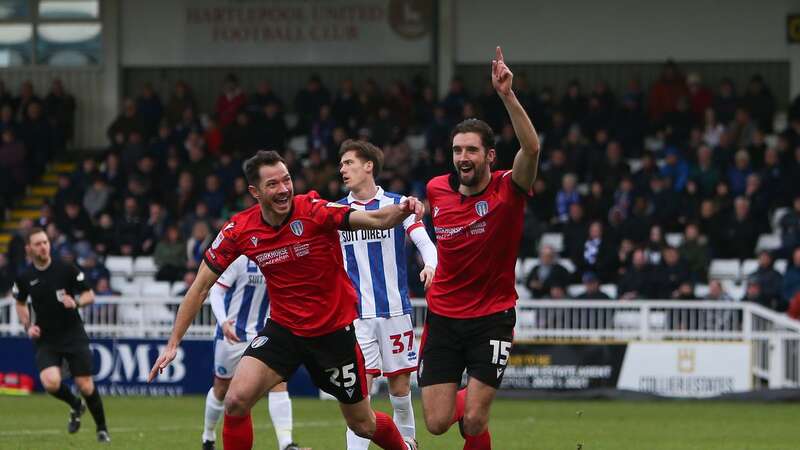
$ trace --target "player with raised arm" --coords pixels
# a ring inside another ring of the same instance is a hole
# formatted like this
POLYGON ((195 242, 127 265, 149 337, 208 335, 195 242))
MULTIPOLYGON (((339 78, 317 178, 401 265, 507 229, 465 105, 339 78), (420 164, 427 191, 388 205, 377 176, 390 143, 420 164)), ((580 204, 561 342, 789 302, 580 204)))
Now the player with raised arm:
MULTIPOLYGON (((432 281, 437 262, 436 249, 422 223, 410 215, 403 223, 389 230, 340 231, 345 268, 357 293, 359 318, 354 321, 356 335, 365 359, 368 393, 374 377, 385 375, 388 379, 390 400, 394 411, 394 420, 403 437, 415 438, 415 425, 410 392, 410 374, 417 368, 417 354, 414 348, 414 335, 411 314, 412 309, 408 293, 405 243, 407 234, 421 253, 425 266, 419 275, 426 289, 432 281)), ((401 203, 406 198, 398 194, 386 192, 374 182, 382 167, 383 155, 381 150, 368 142, 347 140, 340 147, 340 172, 350 194, 339 202, 354 209, 368 211, 401 203)), ((347 450, 367 450, 370 441, 359 437, 349 428, 346 434, 347 450)))
MULTIPOLYGON (((214 382, 206 397, 204 429, 202 437, 204 450, 214 450, 216 438, 215 428, 224 409, 223 400, 239 360, 250 342, 264 326, 269 313, 269 299, 263 274, 259 270, 255 263, 242 254, 222 274, 211 289, 208 298, 218 324, 214 349, 214 382)), ((268 396, 268 409, 275 431, 279 450, 301 450, 300 446, 292 441, 292 404, 288 394, 287 386, 284 381, 271 389, 268 396)))
POLYGON ((270 316, 264 328, 245 350, 225 397, 223 443, 226 450, 252 449, 253 433, 250 409, 269 390, 292 375, 300 364, 304 364, 318 387, 336 397, 347 425, 362 437, 370 439, 382 448, 390 450, 416 450, 414 439, 403 439, 390 416, 372 410, 369 405, 363 356, 357 342, 352 322, 357 316, 356 310, 357 296, 344 270, 338 230, 391 229, 412 214, 421 217, 425 209, 417 199, 410 197, 399 204, 373 211, 358 211, 337 203, 320 200, 316 194, 294 195, 292 179, 281 157, 275 151, 259 151, 243 165, 250 193, 258 204, 233 216, 224 226, 205 254, 196 277, 179 308, 171 336, 148 376, 150 381, 176 357, 178 345, 219 275, 242 253, 254 261, 265 276, 270 297, 270 316))
POLYGON ((495 158, 494 138, 491 128, 483 121, 469 118, 457 125, 452 132, 452 151, 455 174, 435 177, 428 184, 427 189, 437 241, 438 264, 433 283, 427 294, 429 309, 422 338, 418 374, 426 426, 432 434, 441 435, 457 422, 465 440, 464 449, 491 449, 491 440, 488 428, 490 407, 501 382, 512 344, 517 294, 515 290, 514 270, 522 231, 524 207, 537 173, 540 144, 532 123, 512 90, 512 73, 506 65, 499 46, 492 67, 492 83, 508 112, 521 148, 517 153, 511 171, 490 171, 495 158), (466 388, 458 392, 464 369, 469 377, 466 388))

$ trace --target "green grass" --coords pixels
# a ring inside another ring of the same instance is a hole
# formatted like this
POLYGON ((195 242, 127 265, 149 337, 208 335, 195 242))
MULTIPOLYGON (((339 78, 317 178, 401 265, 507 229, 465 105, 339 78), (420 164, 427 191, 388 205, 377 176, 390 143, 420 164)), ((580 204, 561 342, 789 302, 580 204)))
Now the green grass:
MULTIPOLYGON (((499 450, 666 450, 685 449, 708 450, 795 450, 800 448, 800 405, 784 403, 741 403, 669 401, 651 402, 498 400, 493 407, 491 427, 494 449, 499 450)), ((204 397, 163 398, 103 398, 113 441, 109 447, 94 442, 94 425, 89 414, 85 416, 83 427, 75 436, 66 434, 67 408, 58 401, 42 394, 28 397, 0 397, 0 449, 33 450, 90 449, 100 448, 148 450, 199 449, 203 415, 204 397)), ((305 399, 294 399, 295 440, 316 450, 340 450, 344 448, 344 427, 336 402, 305 399)), ((463 442, 454 427, 445 436, 433 437, 424 429, 419 400, 415 400, 418 436, 421 449, 462 449, 463 442)), ((272 449, 276 446, 265 403, 261 402, 254 410, 257 449, 272 449)), ((377 409, 390 411, 387 401, 375 401, 377 409)), ((221 445, 221 432, 218 427, 218 441, 221 445)))

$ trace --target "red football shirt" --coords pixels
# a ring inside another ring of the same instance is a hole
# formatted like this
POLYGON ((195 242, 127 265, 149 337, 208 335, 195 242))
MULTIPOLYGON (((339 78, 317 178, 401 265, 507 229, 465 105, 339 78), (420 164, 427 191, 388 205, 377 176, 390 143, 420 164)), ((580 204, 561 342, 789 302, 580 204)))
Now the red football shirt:
POLYGON ((472 318, 486 316, 515 306, 518 297, 515 288, 515 266, 522 232, 524 209, 527 194, 513 182, 510 171, 493 171, 488 187, 481 193, 471 196, 465 196, 458 192, 455 175, 444 175, 433 178, 427 185, 427 193, 437 240, 438 262, 433 283, 427 294, 428 308, 436 314, 453 318, 472 318))
POLYGON ((270 318, 300 336, 318 336, 330 333, 351 323, 357 316, 357 296, 343 265, 338 230, 348 228, 349 207, 319 199, 316 193, 294 196, 291 213, 280 226, 274 227, 263 221, 259 204, 233 216, 206 251, 204 259, 211 269, 220 274, 242 253, 255 262, 265 276, 270 299, 270 318))

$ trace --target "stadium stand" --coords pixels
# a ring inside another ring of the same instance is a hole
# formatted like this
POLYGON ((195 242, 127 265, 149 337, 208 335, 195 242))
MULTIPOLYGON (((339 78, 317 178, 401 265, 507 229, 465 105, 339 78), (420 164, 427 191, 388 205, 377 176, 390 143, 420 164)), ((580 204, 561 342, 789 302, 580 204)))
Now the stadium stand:
MULTIPOLYGON (((538 263, 537 250, 550 245, 571 278, 560 288, 573 298, 585 292, 580 280, 588 270, 599 273, 602 291, 613 299, 624 293, 620 284, 633 268, 634 251, 642 248, 647 262, 635 272, 646 276, 649 292, 639 292, 640 299, 707 297, 711 281, 720 280, 728 298, 742 299, 760 264, 753 258, 763 249, 773 254, 778 277, 800 268, 792 253, 800 238, 800 184, 793 182, 800 174, 800 107, 793 106, 785 117, 777 109, 769 88, 758 75, 729 94, 729 80, 690 89, 687 80, 698 80, 669 65, 648 91, 633 83, 623 92, 612 93, 604 83, 586 88, 575 82, 559 98, 548 85, 518 91, 544 141, 539 178, 526 212, 524 243, 516 270, 519 296, 534 299, 525 282, 538 263), (602 224, 601 262, 584 251, 591 222, 602 224), (676 83, 682 96, 663 98, 656 94, 667 83, 676 83), (671 261, 670 249, 678 249, 678 261, 671 261)), ((38 162, 24 192, 3 192, 3 205, 8 209, 0 238, 12 274, 22 263, 18 240, 31 224, 47 227, 58 255, 81 262, 92 254, 100 257, 113 290, 132 295, 180 295, 198 264, 197 256, 228 216, 253 204, 240 170, 241 161, 258 148, 271 147, 280 150, 295 178, 295 192, 317 190, 324 198, 337 199, 345 194, 337 172, 337 146, 348 137, 368 139, 385 150, 385 167, 379 181, 386 188, 424 198, 427 179, 450 170, 448 132, 455 122, 474 115, 496 126, 497 169, 509 169, 517 144, 507 118, 492 95, 472 95, 469 89, 449 93, 437 103, 423 94, 430 86, 418 80, 384 87, 369 79, 350 96, 321 84, 295 92, 253 92, 235 109, 197 110, 191 87, 180 81, 171 93, 131 92, 107 130, 108 149, 64 164, 65 140, 38 162), (167 237, 171 224, 178 232, 167 237)), ((0 120, 0 129, 26 129, 40 112, 33 111, 21 122, 0 120)), ((422 286, 410 276, 410 288, 414 296, 423 296, 422 286)), ((39 148, 30 135, 21 139, 22 147, 39 148)), ((793 295, 793 285, 781 290, 781 297, 793 295)), ((788 306, 789 296, 776 304, 788 306)), ((420 263, 411 255, 412 269, 420 263)), ((13 110, 14 98, 4 104, 13 110)))

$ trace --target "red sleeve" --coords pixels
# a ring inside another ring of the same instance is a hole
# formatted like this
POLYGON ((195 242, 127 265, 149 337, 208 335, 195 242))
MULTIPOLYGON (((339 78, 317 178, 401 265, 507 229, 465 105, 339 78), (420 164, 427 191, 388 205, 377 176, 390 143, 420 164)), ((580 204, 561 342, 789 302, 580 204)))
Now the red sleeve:
POLYGON ((507 199, 518 197, 526 198, 533 196, 533 191, 527 191, 522 187, 513 181, 511 169, 499 174, 499 188, 502 198, 507 199))
POLYGON ((204 254, 204 260, 209 267, 217 274, 222 274, 233 261, 241 254, 237 244, 237 239, 238 233, 235 221, 229 221, 218 234, 204 254))
POLYGON ((352 211, 350 206, 334 202, 330 202, 319 198, 318 194, 312 190, 308 196, 311 203, 311 215, 317 223, 330 230, 349 230, 349 215, 352 211))

